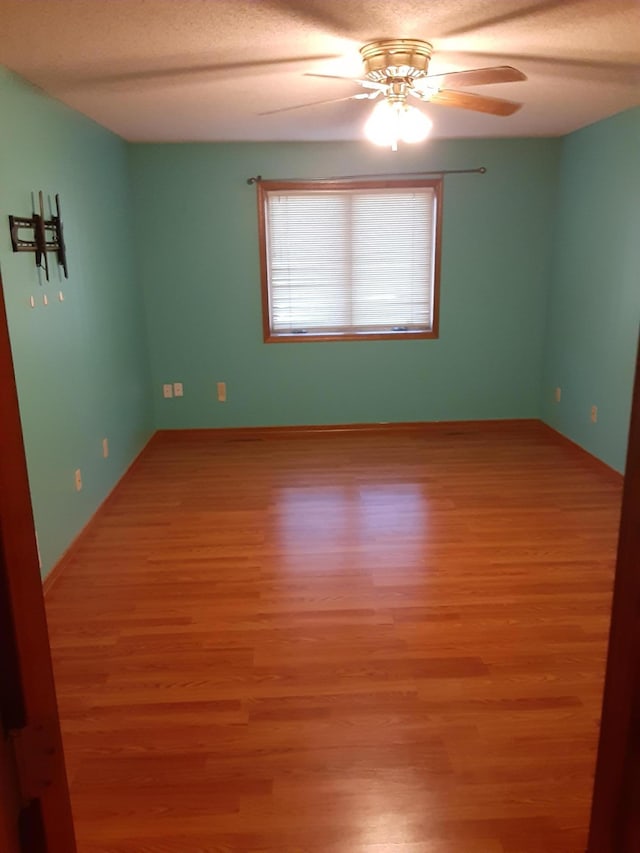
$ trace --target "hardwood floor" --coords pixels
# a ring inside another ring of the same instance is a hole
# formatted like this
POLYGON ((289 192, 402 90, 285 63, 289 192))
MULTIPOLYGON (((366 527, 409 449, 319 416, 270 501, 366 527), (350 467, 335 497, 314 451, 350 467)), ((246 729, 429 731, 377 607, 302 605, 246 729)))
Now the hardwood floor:
POLYGON ((48 614, 80 853, 197 853, 219 851, 292 853, 580 853, 585 847, 603 677, 621 487, 535 424, 362 434, 337 433, 264 437, 157 436, 76 549, 68 567, 48 598, 48 614))

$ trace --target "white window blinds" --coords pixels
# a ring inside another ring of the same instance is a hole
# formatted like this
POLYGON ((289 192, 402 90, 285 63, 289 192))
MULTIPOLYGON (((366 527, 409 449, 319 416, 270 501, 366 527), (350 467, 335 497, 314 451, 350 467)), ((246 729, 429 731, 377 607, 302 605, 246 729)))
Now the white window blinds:
POLYGON ((390 334, 431 331, 433 327, 437 202, 434 186, 413 187, 325 189, 282 189, 265 191, 264 200, 269 329, 272 336, 390 334))

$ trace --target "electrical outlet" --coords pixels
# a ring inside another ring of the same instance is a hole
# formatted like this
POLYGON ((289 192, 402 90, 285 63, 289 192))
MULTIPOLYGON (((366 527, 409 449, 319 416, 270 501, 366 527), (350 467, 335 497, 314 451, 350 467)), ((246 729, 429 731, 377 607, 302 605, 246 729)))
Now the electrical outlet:
POLYGON ((183 384, 180 382, 176 382, 174 383, 173 384, 173 393, 175 397, 183 397, 183 384))
POLYGON ((592 423, 596 423, 598 419, 598 408, 595 404, 591 407, 590 414, 590 418, 592 423))
POLYGON ((173 388, 172 384, 164 384, 163 387, 163 397, 166 398, 172 398, 173 396, 173 388))
POLYGON ((108 438, 104 437, 102 441, 102 448, 103 458, 108 458, 109 454, 109 449, 108 438))
POLYGON ((81 471, 80 469, 76 469, 75 474, 75 485, 76 491, 80 491, 82 488, 82 478, 81 471))
POLYGON ((561 387, 557 386, 559 387, 556 387, 554 396, 555 398, 555 402, 558 403, 561 401, 561 387))
POLYGON ((225 382, 217 382, 217 398, 219 402, 226 402, 227 398, 227 391, 225 382))

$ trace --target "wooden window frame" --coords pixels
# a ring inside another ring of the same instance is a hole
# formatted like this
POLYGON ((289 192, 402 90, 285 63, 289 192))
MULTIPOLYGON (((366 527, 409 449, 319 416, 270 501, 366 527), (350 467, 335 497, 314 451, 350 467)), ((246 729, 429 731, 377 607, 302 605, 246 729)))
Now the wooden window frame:
POLYGON ((259 181, 257 188, 259 245, 262 303, 263 337, 265 343, 295 343, 382 340, 390 341, 424 339, 437 339, 439 334, 440 283, 443 204, 443 178, 415 179, 344 181, 259 181), (293 335, 289 334, 274 334, 271 329, 270 319, 268 263, 266 231, 267 222, 266 211, 267 197, 269 193, 280 191, 306 191, 370 189, 418 189, 427 187, 433 188, 436 202, 432 315, 431 330, 392 332, 377 332, 293 335))

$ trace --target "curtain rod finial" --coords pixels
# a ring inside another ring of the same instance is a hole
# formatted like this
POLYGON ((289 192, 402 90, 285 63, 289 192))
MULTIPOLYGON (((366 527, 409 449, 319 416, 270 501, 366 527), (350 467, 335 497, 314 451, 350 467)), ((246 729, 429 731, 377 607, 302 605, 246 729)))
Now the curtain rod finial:
POLYGON ((256 184, 262 180, 262 176, 260 175, 256 175, 258 176, 251 177, 247 179, 247 184, 250 185, 256 184))

